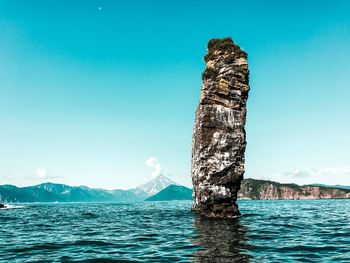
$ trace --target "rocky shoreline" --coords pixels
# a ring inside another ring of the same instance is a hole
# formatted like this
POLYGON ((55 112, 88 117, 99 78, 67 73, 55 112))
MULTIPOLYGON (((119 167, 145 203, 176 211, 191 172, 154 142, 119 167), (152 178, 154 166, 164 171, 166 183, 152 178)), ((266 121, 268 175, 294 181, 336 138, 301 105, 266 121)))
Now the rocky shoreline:
POLYGON ((329 199, 350 199, 350 189, 331 187, 310 185, 284 184, 272 181, 261 180, 251 179, 244 179, 241 184, 241 188, 238 194, 238 199, 245 200, 306 200, 329 199))

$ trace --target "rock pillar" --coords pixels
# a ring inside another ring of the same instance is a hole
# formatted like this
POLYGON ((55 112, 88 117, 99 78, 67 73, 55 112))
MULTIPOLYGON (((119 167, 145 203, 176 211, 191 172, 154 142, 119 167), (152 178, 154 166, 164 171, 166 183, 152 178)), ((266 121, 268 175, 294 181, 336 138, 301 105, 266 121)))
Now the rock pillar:
POLYGON ((193 186, 194 210, 208 217, 234 217, 240 214, 236 203, 237 195, 244 172, 244 163, 246 143, 245 123, 246 119, 246 105, 249 89, 249 74, 247 60, 247 53, 234 43, 230 37, 223 39, 213 39, 209 41, 207 53, 204 58, 206 65, 202 78, 203 82, 199 104, 196 111, 192 145, 192 165, 191 169, 193 186))

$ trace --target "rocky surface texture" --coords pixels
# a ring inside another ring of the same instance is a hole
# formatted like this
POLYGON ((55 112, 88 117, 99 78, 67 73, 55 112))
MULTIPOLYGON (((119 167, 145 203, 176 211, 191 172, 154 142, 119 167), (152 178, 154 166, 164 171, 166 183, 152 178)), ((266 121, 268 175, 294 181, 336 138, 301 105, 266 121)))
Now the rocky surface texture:
POLYGON ((194 200, 193 209, 208 217, 235 217, 240 213, 236 204, 237 195, 244 172, 244 157, 246 145, 245 123, 246 119, 246 105, 249 88, 247 54, 229 38, 223 39, 213 39, 209 41, 207 54, 205 56, 206 67, 202 77, 203 82, 199 104, 196 112, 192 146, 192 165, 191 169, 194 194, 194 200))
POLYGON ((300 186, 295 184, 283 184, 271 181, 248 179, 243 180, 241 185, 241 189, 238 194, 238 199, 259 200, 281 200, 304 199, 302 200, 311 199, 350 199, 350 190, 348 189, 336 188, 323 186, 307 185, 300 186))

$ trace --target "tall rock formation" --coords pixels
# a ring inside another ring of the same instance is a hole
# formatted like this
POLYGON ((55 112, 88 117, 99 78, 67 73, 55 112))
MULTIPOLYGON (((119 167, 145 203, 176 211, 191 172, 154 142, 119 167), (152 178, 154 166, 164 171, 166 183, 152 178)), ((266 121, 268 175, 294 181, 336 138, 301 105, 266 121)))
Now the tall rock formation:
POLYGON ((201 92, 200 101, 196 111, 192 145, 192 178, 194 193, 194 200, 193 209, 198 212, 208 217, 234 217, 240 214, 236 203, 237 195, 244 172, 244 159, 246 144, 245 122, 246 118, 246 105, 249 88, 247 53, 234 43, 231 38, 209 40, 207 53, 205 57, 206 67, 202 77, 203 81, 201 92))

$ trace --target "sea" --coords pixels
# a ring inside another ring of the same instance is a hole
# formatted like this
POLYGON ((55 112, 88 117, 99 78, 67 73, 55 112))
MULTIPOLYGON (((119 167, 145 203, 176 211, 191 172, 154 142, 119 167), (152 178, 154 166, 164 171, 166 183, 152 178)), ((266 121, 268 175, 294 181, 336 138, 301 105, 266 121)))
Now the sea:
POLYGON ((191 211, 191 201, 150 202, 126 203, 36 203, 11 205, 8 209, 0 209, 0 262, 200 262, 350 262, 350 200, 288 200, 253 201, 245 200, 238 202, 242 216, 235 219, 208 219, 197 215, 191 211))

